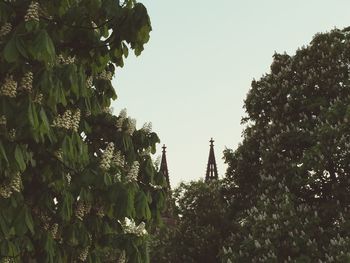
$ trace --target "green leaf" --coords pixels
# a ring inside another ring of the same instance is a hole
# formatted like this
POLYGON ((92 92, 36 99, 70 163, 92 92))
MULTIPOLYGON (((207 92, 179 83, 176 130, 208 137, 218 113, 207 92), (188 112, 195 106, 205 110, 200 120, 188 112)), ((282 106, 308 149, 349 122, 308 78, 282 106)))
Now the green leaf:
POLYGON ((15 149, 15 159, 19 167, 22 172, 26 169, 26 164, 24 160, 23 153, 21 148, 18 144, 15 149))
POLYGON ((7 224, 2 214, 0 214, 0 228, 3 234, 3 236, 6 236, 4 237, 8 236, 8 235, 10 232, 9 226, 7 224))
POLYGON ((73 196, 68 192, 65 192, 63 195, 63 200, 62 205, 60 208, 60 214, 62 218, 64 221, 68 221, 71 219, 72 213, 73 196))
POLYGON ((47 30, 40 30, 37 36, 34 41, 33 45, 32 52, 33 57, 39 61, 48 62, 46 63, 54 62, 55 58, 55 48, 53 43, 50 37, 46 31, 47 30))
POLYGON ((45 133, 48 133, 50 130, 50 125, 45 111, 44 108, 41 108, 40 112, 40 116, 42 121, 43 128, 44 126, 45 133))
POLYGON ((16 46, 16 41, 15 37, 14 37, 10 39, 10 40, 6 45, 4 49, 4 57, 7 62, 12 63, 17 61, 19 57, 19 53, 16 46))
POLYGON ((26 58, 28 58, 28 54, 26 48, 25 49, 25 44, 23 40, 24 39, 22 39, 18 37, 16 37, 16 45, 17 49, 22 56, 26 58))
POLYGON ((39 127, 39 122, 38 117, 35 106, 33 103, 29 103, 28 115, 29 121, 33 128, 36 129, 39 127))
POLYGON ((21 209, 19 213, 17 215, 15 220, 13 224, 15 228, 16 234, 21 236, 25 234, 26 233, 28 229, 25 223, 24 224, 25 214, 25 210, 23 209, 21 209))
POLYGON ((1 141, 0 142, 0 153, 3 158, 6 162, 8 164, 9 163, 7 157, 6 152, 3 145, 1 141))
POLYGON ((25 215, 25 221, 26 225, 31 232, 33 235, 34 233, 33 219, 31 214, 29 210, 27 209, 26 208, 25 215))

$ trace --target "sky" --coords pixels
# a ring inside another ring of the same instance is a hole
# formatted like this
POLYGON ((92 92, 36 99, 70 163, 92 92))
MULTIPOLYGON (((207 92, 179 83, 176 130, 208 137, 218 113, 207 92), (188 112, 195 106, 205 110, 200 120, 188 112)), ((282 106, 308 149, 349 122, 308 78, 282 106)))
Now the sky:
POLYGON ((215 140, 214 144, 219 176, 224 178, 226 167, 222 158, 225 147, 235 150, 242 139, 241 135, 244 127, 240 124, 241 118, 245 116, 244 101, 253 79, 259 79, 263 74, 268 73, 274 52, 293 54, 297 48, 308 44, 317 32, 326 32, 336 28, 343 28, 350 25, 350 0, 224 0, 219 1, 195 0, 190 1, 180 0, 175 1, 165 0, 139 0, 147 7, 153 28, 150 40, 146 45, 143 53, 138 57, 131 55, 125 60, 125 66, 117 71, 113 83, 119 98, 111 104, 116 114, 125 107, 130 116, 137 119, 137 127, 141 128, 145 122, 152 122, 154 130, 161 139, 155 158, 161 155, 161 147, 164 143, 167 147, 167 157, 171 187, 175 187, 182 181, 187 182, 204 178, 209 154, 209 141, 211 137, 215 140))

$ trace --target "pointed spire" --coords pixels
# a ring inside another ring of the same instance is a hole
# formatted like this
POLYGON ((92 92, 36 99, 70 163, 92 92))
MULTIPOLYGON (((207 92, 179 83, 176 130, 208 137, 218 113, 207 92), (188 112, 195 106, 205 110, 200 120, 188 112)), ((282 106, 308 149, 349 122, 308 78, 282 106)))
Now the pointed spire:
POLYGON ((166 180, 167 186, 167 190, 170 190, 171 188, 170 186, 169 175, 167 163, 166 156, 166 147, 164 144, 162 148, 163 149, 162 153, 162 157, 160 167, 160 172, 162 173, 166 180))
POLYGON ((213 138, 211 138, 210 143, 210 148, 208 161, 206 174, 205 181, 207 182, 211 180, 215 180, 218 179, 218 174, 215 157, 214 150, 214 146, 213 142, 214 142, 213 138))

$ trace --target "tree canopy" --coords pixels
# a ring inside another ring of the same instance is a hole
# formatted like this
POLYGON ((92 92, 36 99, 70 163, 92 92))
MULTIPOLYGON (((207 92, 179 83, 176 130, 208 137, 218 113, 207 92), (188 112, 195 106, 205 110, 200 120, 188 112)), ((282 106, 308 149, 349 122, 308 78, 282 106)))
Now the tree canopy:
POLYGON ((118 259, 122 262, 148 262, 147 231, 151 224, 159 221, 161 208, 164 198, 162 180, 155 171, 150 154, 155 152, 155 144, 160 141, 149 125, 137 130, 135 120, 127 116, 126 111, 122 111, 118 116, 113 115, 110 108, 111 100, 117 97, 111 81, 117 67, 121 67, 130 49, 139 55, 148 39, 151 28, 150 20, 146 9, 142 4, 132 0, 122 2, 113 0, 59 0, 47 1, 5 0, 0 2, 0 245, 0 257, 3 262, 111 262, 118 259))
POLYGON ((225 159, 229 166, 226 176, 231 179, 235 200, 232 208, 241 212, 236 221, 240 223, 241 231, 232 235, 229 247, 225 248, 227 259, 233 262, 350 262, 350 253, 349 225, 350 219, 350 138, 349 134, 350 106, 350 78, 349 74, 350 56, 350 29, 341 30, 335 29, 328 33, 317 34, 309 45, 297 50, 294 56, 286 54, 275 54, 270 72, 257 81, 255 79, 245 101, 247 115, 242 121, 246 125, 243 142, 236 151, 226 150, 225 159))
POLYGON ((219 262, 219 254, 225 240, 231 232, 231 222, 228 211, 228 202, 225 198, 226 194, 226 186, 225 181, 213 181, 207 183, 202 181, 195 181, 188 183, 181 183, 179 187, 174 190, 173 197, 176 205, 175 210, 175 218, 177 218, 175 225, 167 225, 159 231, 155 238, 151 254, 153 262, 211 262, 219 262))

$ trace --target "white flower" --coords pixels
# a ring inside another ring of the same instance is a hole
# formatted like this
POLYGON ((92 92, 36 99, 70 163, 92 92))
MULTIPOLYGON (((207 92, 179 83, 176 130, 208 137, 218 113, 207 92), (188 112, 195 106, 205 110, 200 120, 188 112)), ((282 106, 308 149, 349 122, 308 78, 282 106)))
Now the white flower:
POLYGON ((22 181, 20 173, 16 173, 14 177, 11 182, 10 187, 11 187, 13 191, 18 192, 20 192, 22 187, 22 181))
POLYGON ((57 61, 57 64, 68 65, 70 64, 74 64, 76 60, 75 55, 74 57, 68 56, 66 57, 61 54, 57 57, 56 63, 57 61))
POLYGON ((256 248, 260 248, 261 247, 260 243, 256 240, 254 240, 254 244, 256 248))
POLYGON ((43 94, 42 93, 38 93, 35 97, 33 101, 34 102, 40 104, 42 104, 43 96, 43 94))
POLYGON ((128 128, 127 132, 131 135, 133 134, 136 128, 136 119, 128 119, 128 128))
POLYGON ((137 181, 138 174, 139 172, 139 168, 140 166, 138 161, 134 161, 126 177, 126 178, 128 182, 132 182, 137 181))
POLYGON ((114 155, 113 156, 112 161, 115 165, 120 167, 124 167, 125 163, 125 158, 123 154, 122 155, 121 151, 116 151, 114 155))
POLYGON ((79 259, 80 260, 84 262, 85 262, 89 253, 89 247, 85 247, 87 248, 84 248, 81 252, 78 257, 79 259))
POLYGON ((99 74, 98 78, 99 76, 99 80, 100 79, 111 81, 113 77, 113 73, 109 71, 104 70, 99 74))
POLYGON ((102 158, 100 162, 100 168, 104 170, 108 170, 110 167, 112 158, 113 158, 114 147, 114 143, 112 142, 110 142, 107 146, 105 150, 102 155, 102 158))
POLYGON ((8 185, 4 185, 0 186, 0 196, 2 196, 4 198, 9 198, 12 194, 13 193, 11 187, 8 185))
POLYGON ((153 132, 152 131, 152 124, 150 121, 149 123, 145 123, 142 128, 143 131, 147 133, 153 132))
POLYGON ((32 1, 29 6, 27 10, 27 12, 24 18, 24 19, 26 22, 31 20, 38 21, 39 21, 39 3, 35 1, 32 1))
POLYGON ((123 250, 120 255, 118 261, 118 263, 125 263, 126 261, 126 254, 124 250, 123 250))
POLYGON ((80 120, 81 114, 79 109, 77 109, 73 114, 71 110, 66 110, 63 115, 59 115, 54 119, 52 127, 53 126, 54 127, 63 128, 68 130, 70 129, 76 132, 78 131, 80 120))
POLYGON ((124 119, 127 118, 127 111, 125 108, 121 110, 119 114, 119 117, 124 119))
POLYGON ((16 97, 17 93, 17 82, 13 80, 13 76, 11 75, 10 75, 6 77, 4 82, 2 86, 1 87, 0 91, 0 95, 7 96, 12 98, 16 97))
POLYGON ((144 222, 141 222, 137 227, 133 219, 129 219, 128 217, 125 217, 123 222, 119 221, 118 221, 121 225, 125 234, 134 234, 141 237, 148 234, 147 230, 145 229, 145 225, 146 226, 144 222))
POLYGON ((12 29, 12 25, 9 23, 5 23, 0 29, 0 38, 7 35, 12 29))
POLYGON ((6 116, 2 115, 0 117, 0 125, 6 126, 7 122, 6 116))
POLYGON ((33 91, 32 90, 33 74, 32 72, 27 72, 27 74, 26 72, 21 80, 20 84, 19 89, 22 90, 29 92, 33 91))
POLYGON ((86 84, 88 88, 91 88, 93 85, 93 78, 94 77, 90 76, 86 79, 86 84))

